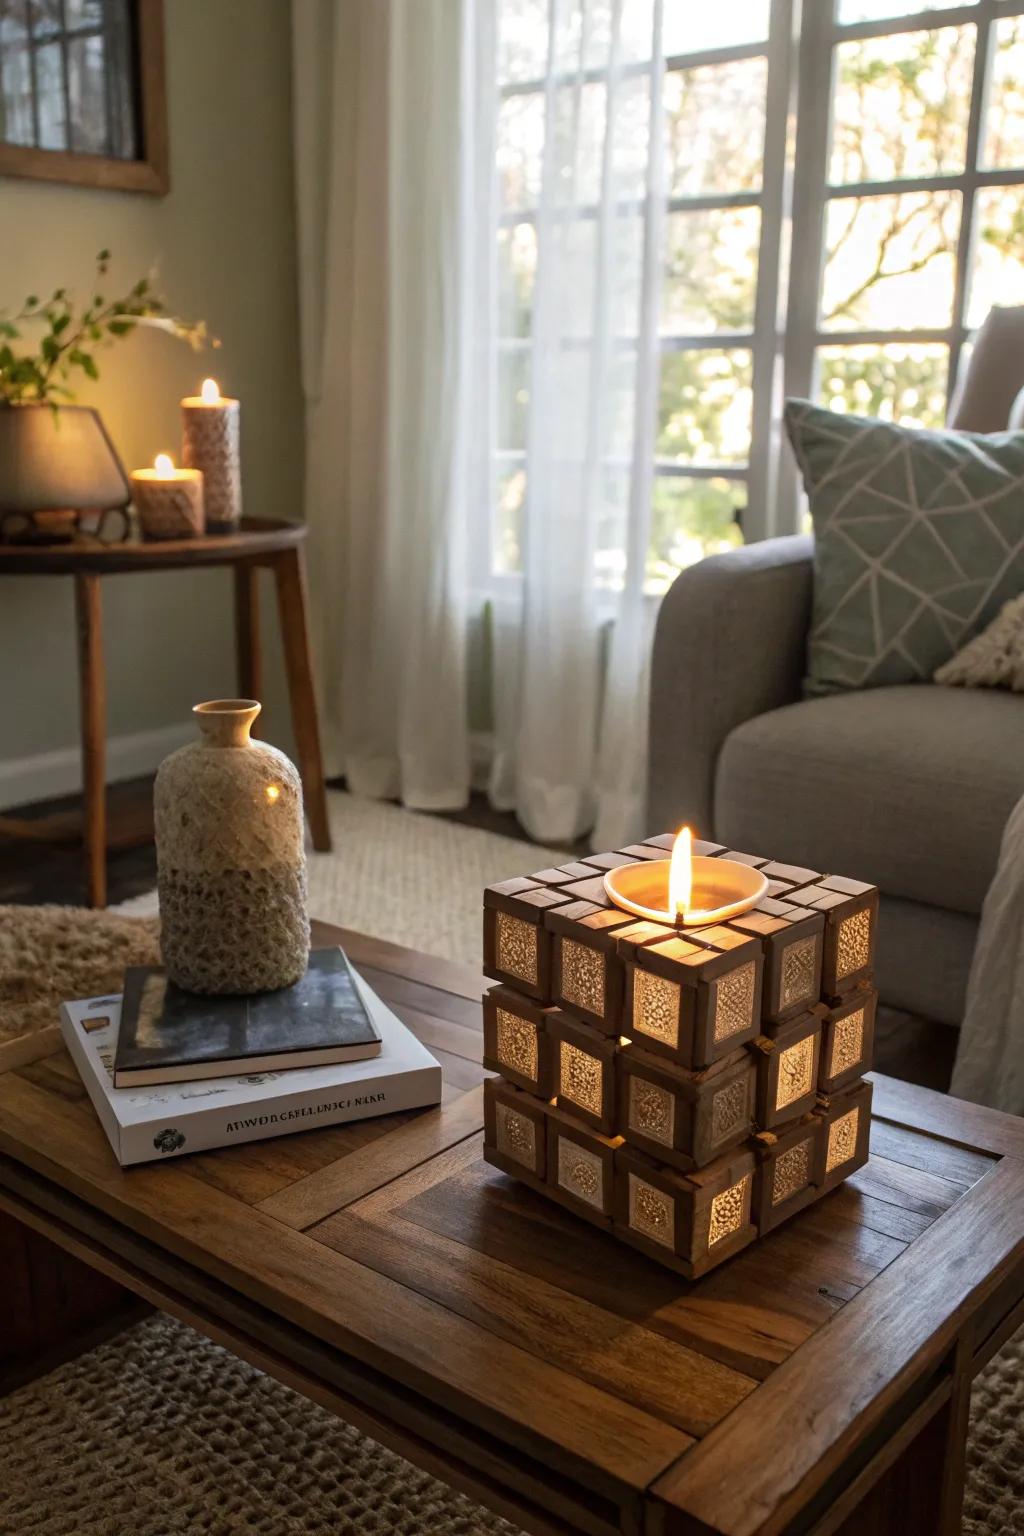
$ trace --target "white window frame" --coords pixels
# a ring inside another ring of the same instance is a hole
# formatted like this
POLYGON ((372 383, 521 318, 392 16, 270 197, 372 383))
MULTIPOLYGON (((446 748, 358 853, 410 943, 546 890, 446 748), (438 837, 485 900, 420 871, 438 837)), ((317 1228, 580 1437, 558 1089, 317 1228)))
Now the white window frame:
MULTIPOLYGON (((1024 0, 978 0, 973 4, 914 10, 881 20, 839 24, 837 0, 804 0, 798 63, 799 113, 796 154, 799 171, 793 207, 793 248, 800 258, 793 263, 785 326, 785 393, 797 397, 816 398, 818 348, 833 345, 939 342, 948 346, 947 402, 951 397, 969 334, 966 317, 975 244, 976 194, 990 187, 1024 185, 1024 166, 991 171, 978 168, 997 20, 1024 16, 1024 0), (837 43, 973 24, 977 34, 963 172, 845 184, 829 183, 834 75, 837 43), (961 194, 961 221, 955 257, 953 312, 949 326, 908 330, 822 329, 819 320, 828 203, 840 197, 955 191, 961 194)), ((797 531, 801 515, 795 466, 790 455, 780 465, 778 532, 797 531)))

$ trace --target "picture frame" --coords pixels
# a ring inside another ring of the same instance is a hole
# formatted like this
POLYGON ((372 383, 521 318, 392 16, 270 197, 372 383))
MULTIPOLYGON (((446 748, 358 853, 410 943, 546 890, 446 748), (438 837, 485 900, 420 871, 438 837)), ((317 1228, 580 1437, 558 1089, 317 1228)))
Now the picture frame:
MULTIPOLYGON (((125 43, 120 59, 112 58, 105 45, 103 52, 104 86, 119 90, 130 120, 129 129, 136 151, 129 155, 84 152, 69 148, 47 147, 37 142, 13 142, 3 137, 4 85, 0 78, 0 175, 162 196, 169 192, 169 173, 163 0, 123 0, 125 43), (106 72, 118 77, 107 81, 106 72)), ((53 49, 63 60, 63 92, 67 139, 71 131, 68 55, 79 39, 74 29, 64 27, 54 32, 52 40, 44 39, 42 46, 53 49)), ((32 52, 31 107, 39 141, 39 88, 36 58, 41 44, 35 40, 25 45, 26 57, 32 52)), ((89 36, 103 33, 103 1, 95 7, 100 17, 89 36)), ((66 18, 71 7, 61 4, 59 14, 66 18)))

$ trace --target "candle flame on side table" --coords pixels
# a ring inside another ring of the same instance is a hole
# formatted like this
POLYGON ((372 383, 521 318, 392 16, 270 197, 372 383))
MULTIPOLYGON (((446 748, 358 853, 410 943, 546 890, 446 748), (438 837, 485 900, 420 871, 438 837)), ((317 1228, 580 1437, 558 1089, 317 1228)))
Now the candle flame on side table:
POLYGON ((242 493, 240 467, 240 407, 239 400, 222 395, 218 382, 210 377, 202 381, 199 394, 181 400, 183 461, 204 474, 206 519, 209 530, 229 531, 237 527, 242 511, 242 493))
POLYGON ((153 467, 134 471, 130 476, 132 495, 142 536, 147 539, 169 539, 195 537, 204 532, 203 474, 195 468, 176 468, 169 453, 158 453, 155 458, 153 467))
POLYGON ((768 893, 768 880, 756 869, 727 858, 693 855, 691 829, 683 827, 676 838, 670 858, 626 864, 609 871, 604 877, 604 886, 610 898, 619 908, 651 921, 675 923, 687 927, 718 923, 750 909, 768 893))

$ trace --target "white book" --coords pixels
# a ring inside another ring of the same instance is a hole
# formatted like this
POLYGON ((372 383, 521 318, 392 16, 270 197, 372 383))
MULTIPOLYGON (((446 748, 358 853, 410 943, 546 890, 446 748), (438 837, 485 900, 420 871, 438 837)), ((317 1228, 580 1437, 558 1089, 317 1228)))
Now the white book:
POLYGON ((120 1164, 124 1166, 437 1104, 441 1097, 441 1066, 356 972, 357 985, 383 1043, 379 1056, 355 1062, 139 1088, 113 1088, 113 1065, 120 1015, 119 995, 64 1003, 60 1011, 60 1029, 120 1164))

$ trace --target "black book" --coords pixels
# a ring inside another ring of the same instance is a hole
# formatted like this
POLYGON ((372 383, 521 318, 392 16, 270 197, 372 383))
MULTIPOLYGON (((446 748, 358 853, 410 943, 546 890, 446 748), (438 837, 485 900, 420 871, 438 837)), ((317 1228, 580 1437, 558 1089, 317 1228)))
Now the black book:
POLYGON ((176 987, 158 967, 127 968, 114 1068, 114 1088, 136 1087, 363 1060, 380 1054, 381 1040, 357 989, 348 960, 340 948, 312 951, 306 974, 290 988, 251 996, 202 996, 176 987))

